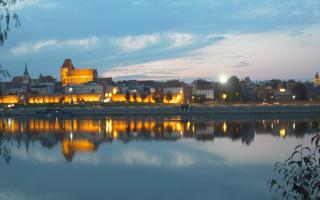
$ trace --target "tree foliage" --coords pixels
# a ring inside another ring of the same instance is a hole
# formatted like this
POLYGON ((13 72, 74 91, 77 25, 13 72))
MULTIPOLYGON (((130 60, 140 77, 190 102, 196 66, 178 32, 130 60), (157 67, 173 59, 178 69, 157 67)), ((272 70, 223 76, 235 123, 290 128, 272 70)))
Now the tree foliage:
POLYGON ((170 92, 167 92, 166 96, 166 100, 169 102, 172 101, 173 97, 173 96, 172 92, 168 91, 170 92))
POLYGON ((131 95, 130 95, 129 91, 126 91, 125 96, 126 101, 129 102, 130 100, 131 95))
POLYGON ((292 199, 303 200, 320 199, 320 156, 319 158, 320 150, 320 134, 316 134, 312 139, 312 147, 303 146, 302 144, 295 147, 294 151, 289 158, 282 162, 278 162, 275 164, 274 171, 280 175, 281 179, 279 180, 274 179, 270 180, 270 190, 273 190, 276 194, 281 195, 281 199, 292 199))
POLYGON ((14 24, 15 27, 20 26, 20 23, 18 15, 15 13, 11 13, 9 9, 19 1, 23 1, 21 0, 0 0, 0 44, 2 47, 5 41, 6 41, 8 37, 8 33, 10 32, 10 28, 13 20, 14 24))

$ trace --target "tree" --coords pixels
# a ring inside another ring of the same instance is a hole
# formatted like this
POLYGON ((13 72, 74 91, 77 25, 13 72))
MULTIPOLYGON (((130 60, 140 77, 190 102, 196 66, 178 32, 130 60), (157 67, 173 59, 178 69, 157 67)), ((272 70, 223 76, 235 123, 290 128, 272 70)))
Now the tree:
POLYGON ((128 103, 130 100, 131 95, 130 94, 128 90, 125 94, 125 98, 128 103))
POLYGON ((172 101, 173 97, 172 92, 168 91, 170 92, 167 92, 166 96, 166 100, 169 102, 172 101))
POLYGON ((14 20, 15 27, 21 26, 20 25, 20 23, 18 15, 15 13, 11 13, 9 9, 19 1, 23 1, 21 0, 0 0, 0 45, 3 46, 4 42, 7 40, 8 34, 10 31, 10 25, 12 20, 14 20))
POLYGON ((137 93, 135 91, 132 96, 134 101, 135 103, 137 99, 137 93))
POLYGON ((293 95, 295 95, 295 99, 298 100, 306 100, 307 98, 307 92, 306 88, 304 84, 300 83, 301 84, 297 84, 294 88, 293 91, 293 95))
MULTIPOLYGON (((320 135, 318 134, 312 138, 311 142, 314 146, 310 148, 301 144, 295 147, 294 151, 288 159, 283 162, 278 162, 275 164, 274 171, 278 173, 282 178, 279 180, 273 179, 269 181, 270 185, 270 190, 274 190, 276 194, 280 194, 282 197, 282 199, 299 199, 303 200, 320 199, 320 139, 320 135)), ((316 128, 319 128, 318 124, 316 128)))
POLYGON ((147 94, 144 92, 142 92, 140 96, 141 96, 141 99, 143 103, 147 97, 147 94))
POLYGON ((0 79, 1 89, 0 87, 1 91, 1 96, 3 94, 4 90, 4 86, 5 85, 1 84, 1 77, 8 78, 6 77, 10 77, 10 75, 9 71, 2 68, 1 63, 0 66, 0 79))
POLYGON ((233 101, 240 101, 244 99, 240 81, 236 76, 232 76, 228 81, 225 88, 227 92, 228 98, 228 100, 233 101))

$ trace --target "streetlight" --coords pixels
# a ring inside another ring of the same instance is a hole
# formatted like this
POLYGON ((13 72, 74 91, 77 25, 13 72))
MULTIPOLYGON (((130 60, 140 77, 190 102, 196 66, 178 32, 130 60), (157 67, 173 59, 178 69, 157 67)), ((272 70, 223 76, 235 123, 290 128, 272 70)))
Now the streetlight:
POLYGON ((226 96, 228 95, 224 93, 222 96, 222 99, 225 100, 226 100, 228 96, 226 96))

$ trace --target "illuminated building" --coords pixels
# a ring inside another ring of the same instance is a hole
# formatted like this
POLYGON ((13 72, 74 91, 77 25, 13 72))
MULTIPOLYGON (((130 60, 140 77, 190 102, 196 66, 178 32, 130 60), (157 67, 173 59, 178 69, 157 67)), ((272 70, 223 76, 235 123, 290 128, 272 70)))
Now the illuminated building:
POLYGON ((104 90, 103 86, 99 84, 95 83, 85 83, 87 84, 75 85, 69 85, 65 87, 65 93, 70 94, 103 94, 104 90))
POLYGON ((320 78, 318 73, 316 73, 313 83, 314 87, 316 87, 320 86, 320 78))
POLYGON ((90 82, 96 81, 97 75, 97 71, 94 69, 75 69, 75 68, 72 63, 71 59, 65 59, 65 60, 62 66, 61 67, 61 81, 63 86, 70 85, 77 85, 90 82))

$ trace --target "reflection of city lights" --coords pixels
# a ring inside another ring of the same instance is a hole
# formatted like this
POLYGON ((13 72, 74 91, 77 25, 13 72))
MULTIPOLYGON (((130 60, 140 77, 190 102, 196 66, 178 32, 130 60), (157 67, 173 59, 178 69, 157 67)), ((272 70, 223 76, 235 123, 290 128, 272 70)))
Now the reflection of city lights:
POLYGON ((295 121, 292 126, 293 130, 297 129, 296 128, 296 126, 295 121))
POLYGON ((189 122, 187 122, 187 130, 190 130, 190 127, 191 123, 189 122))
POLYGON ((279 133, 281 137, 285 137, 286 133, 286 132, 285 128, 280 129, 280 132, 279 133))
POLYGON ((223 124, 223 132, 226 133, 227 133, 227 123, 225 121, 223 124))
POLYGON ((73 133, 70 133, 70 139, 72 142, 73 138, 73 133))
POLYGON ((114 131, 113 133, 113 137, 114 139, 118 139, 118 135, 119 136, 117 131, 114 131))
POLYGON ((10 117, 8 120, 8 126, 11 127, 12 123, 12 119, 10 117))

